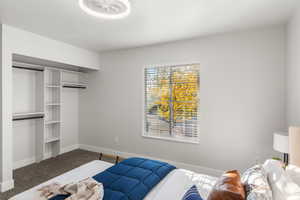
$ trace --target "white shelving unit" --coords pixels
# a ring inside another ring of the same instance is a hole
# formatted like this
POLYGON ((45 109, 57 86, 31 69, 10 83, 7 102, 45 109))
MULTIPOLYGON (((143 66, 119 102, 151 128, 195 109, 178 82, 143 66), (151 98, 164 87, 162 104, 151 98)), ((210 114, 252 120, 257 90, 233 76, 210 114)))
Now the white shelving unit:
POLYGON ((45 86, 44 94, 45 98, 44 106, 45 114, 44 132, 43 143, 43 148, 44 150, 43 155, 48 155, 49 153, 52 157, 58 155, 61 151, 61 127, 60 123, 61 115, 61 110, 60 106, 61 98, 61 71, 58 69, 49 68, 45 68, 44 74, 45 80, 44 84, 45 86))
POLYGON ((33 89, 30 94, 25 90, 23 90, 22 84, 16 84, 16 96, 18 99, 14 105, 13 121, 26 120, 36 120, 35 125, 35 143, 36 162, 39 162, 49 157, 55 157, 61 153, 62 135, 62 104, 62 92, 63 88, 83 89, 87 88, 87 73, 70 71, 57 68, 21 63, 14 63, 17 67, 14 66, 14 70, 16 82, 23 78, 23 76, 30 76, 26 79, 27 81, 36 80, 31 84, 33 89), (23 104, 20 104, 22 98, 32 99, 32 105, 26 105, 29 109, 23 109, 23 104), (34 92, 35 98, 29 95, 34 92), (28 72, 20 71, 20 70, 32 70, 28 72), (22 96, 19 95, 21 90, 22 96))

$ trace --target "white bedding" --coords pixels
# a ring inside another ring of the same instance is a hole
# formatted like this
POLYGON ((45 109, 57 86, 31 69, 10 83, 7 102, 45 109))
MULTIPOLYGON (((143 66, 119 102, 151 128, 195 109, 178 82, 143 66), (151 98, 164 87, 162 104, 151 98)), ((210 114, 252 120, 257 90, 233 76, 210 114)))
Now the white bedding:
MULTIPOLYGON (((175 169, 166 176, 145 198, 145 200, 162 200, 166 199, 179 200, 182 198, 185 193, 191 186, 196 185, 201 195, 204 200, 207 198, 208 194, 217 180, 217 178, 211 176, 200 174, 195 173, 187 170, 179 169, 175 169)), ((35 200, 38 194, 37 189, 44 185, 47 185, 51 183, 55 182, 59 183, 63 185, 72 182, 76 182, 86 178, 91 177, 112 166, 113 164, 102 161, 96 160, 79 167, 59 176, 28 190, 13 197, 9 200, 35 200)))

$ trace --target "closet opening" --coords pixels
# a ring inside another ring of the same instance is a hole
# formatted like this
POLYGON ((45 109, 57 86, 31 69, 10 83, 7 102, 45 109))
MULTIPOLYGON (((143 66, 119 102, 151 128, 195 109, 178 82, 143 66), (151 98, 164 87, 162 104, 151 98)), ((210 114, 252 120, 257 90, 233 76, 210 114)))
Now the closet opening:
POLYGON ((79 67, 62 65, 55 62, 41 60, 32 58, 28 59, 20 59, 20 55, 13 56, 12 72, 13 106, 12 110, 13 144, 13 153, 14 169, 18 168, 53 157, 55 157, 69 150, 70 146, 78 144, 79 130, 78 131, 79 105, 79 93, 87 88, 88 71, 79 71, 79 67))

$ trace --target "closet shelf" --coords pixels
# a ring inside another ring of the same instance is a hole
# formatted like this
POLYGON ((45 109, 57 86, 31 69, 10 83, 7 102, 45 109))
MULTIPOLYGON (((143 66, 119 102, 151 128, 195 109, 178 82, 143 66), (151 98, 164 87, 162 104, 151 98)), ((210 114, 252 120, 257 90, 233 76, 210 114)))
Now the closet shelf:
POLYGON ((42 112, 29 112, 25 113, 14 113, 13 116, 13 121, 34 119, 44 118, 44 113, 42 112))
POLYGON ((49 88, 60 88, 60 85, 51 84, 47 84, 46 87, 49 88))
POLYGON ((63 86, 64 85, 66 84, 75 85, 86 85, 86 83, 82 82, 76 82, 66 81, 62 81, 63 86))
POLYGON ((53 124, 60 123, 60 121, 54 120, 49 120, 51 121, 47 121, 44 123, 48 125, 49 124, 53 124))
POLYGON ((46 106, 60 106, 60 103, 58 102, 55 102, 51 103, 46 103, 46 106))
POLYGON ((59 137, 51 137, 46 139, 45 138, 45 143, 49 143, 59 141, 60 140, 59 137))
POLYGON ((87 87, 85 83, 71 82, 62 82, 62 87, 67 88, 75 88, 82 89, 86 89, 87 87))

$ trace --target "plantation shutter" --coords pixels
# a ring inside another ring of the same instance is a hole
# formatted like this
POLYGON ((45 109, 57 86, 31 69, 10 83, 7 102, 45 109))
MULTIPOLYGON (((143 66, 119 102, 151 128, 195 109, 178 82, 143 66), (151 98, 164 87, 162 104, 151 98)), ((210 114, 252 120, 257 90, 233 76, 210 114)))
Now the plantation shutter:
POLYGON ((161 67, 150 67, 145 69, 144 77, 145 83, 145 114, 144 135, 147 136, 186 141, 197 142, 198 140, 199 106, 199 66, 195 64, 193 65, 167 66, 161 67))

